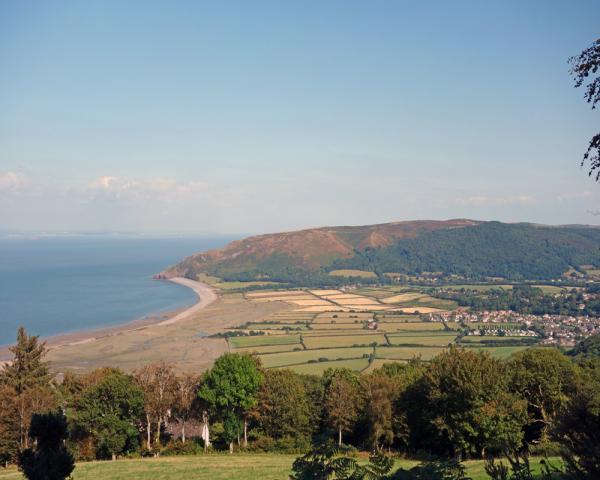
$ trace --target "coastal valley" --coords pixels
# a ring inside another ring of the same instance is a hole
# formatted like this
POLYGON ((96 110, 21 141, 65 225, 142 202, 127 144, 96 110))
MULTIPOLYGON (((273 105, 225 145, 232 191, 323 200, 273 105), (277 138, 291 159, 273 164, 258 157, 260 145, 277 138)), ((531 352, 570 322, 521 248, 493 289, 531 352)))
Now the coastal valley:
POLYGON ((199 288, 200 304, 157 323, 52 345, 49 354, 56 371, 89 371, 101 365, 112 365, 132 371, 143 364, 163 359, 184 371, 206 370, 223 352, 253 353, 267 369, 289 368, 297 372, 320 374, 329 368, 342 367, 359 372, 370 372, 387 363, 402 363, 418 358, 426 362, 453 344, 503 358, 534 345, 553 345, 570 348, 578 341, 600 332, 597 246, 600 229, 589 227, 545 227, 462 220, 443 222, 407 222, 361 227, 337 227, 254 237, 232 243, 220 249, 194 255, 156 276, 199 288), (447 248, 450 267, 437 271, 422 270, 406 253, 406 240, 424 242, 422 259, 435 250, 447 248), (395 273, 377 265, 394 251, 395 273), (519 240, 531 250, 526 256, 505 244, 519 240), (472 266, 483 264, 479 256, 486 251, 493 251, 485 272, 472 266), (339 255, 335 257, 324 245, 335 245, 339 255), (460 245, 462 258, 452 259, 460 245), (448 240, 459 231, 461 240, 448 240), (356 258, 371 259, 367 266, 356 258), (542 236, 547 243, 533 245, 542 236), (285 269, 287 276, 276 274, 285 269))

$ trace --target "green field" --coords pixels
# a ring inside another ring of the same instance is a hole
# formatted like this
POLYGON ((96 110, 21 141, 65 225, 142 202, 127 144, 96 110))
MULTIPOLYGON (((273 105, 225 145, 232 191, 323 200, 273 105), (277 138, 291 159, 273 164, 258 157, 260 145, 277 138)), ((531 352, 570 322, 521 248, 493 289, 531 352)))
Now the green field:
POLYGON ((369 363, 368 359, 364 358, 353 359, 334 361, 329 361, 313 363, 309 363, 285 367, 298 373, 306 374, 321 375, 329 368, 347 368, 359 372, 363 371, 364 369, 368 367, 369 363))
POLYGON ((443 336, 449 337, 456 338, 457 332, 453 331, 443 330, 438 330, 436 331, 412 331, 396 332, 390 335, 396 337, 445 337, 443 336))
MULTIPOLYGON (((232 337, 228 339, 231 351, 253 353, 259 356, 265 368, 288 368, 304 373, 320 374, 329 367, 345 366, 357 371, 371 371, 386 362, 397 360, 405 361, 418 356, 427 362, 446 349, 457 337, 459 324, 446 325, 440 322, 425 321, 427 317, 417 314, 403 314, 397 311, 377 312, 297 312, 286 310, 273 313, 259 320, 242 325, 241 328, 264 332, 266 335, 254 336, 232 337), (373 353, 371 346, 375 342, 378 346, 375 360, 370 364, 361 356, 373 353), (378 329, 365 329, 366 322, 373 319, 377 321, 378 329), (286 327, 302 331, 281 332, 286 327)), ((392 286, 388 287, 370 287, 346 291, 379 299, 397 296, 405 300, 395 304, 415 307, 424 306, 443 308, 452 306, 445 301, 429 296, 419 287, 392 286)), ((526 347, 489 345, 481 343, 492 340, 508 342, 522 339, 522 337, 469 336, 462 339, 460 343, 465 347, 489 351, 494 357, 505 358, 526 347)), ((521 325, 515 323, 491 324, 481 323, 470 324, 471 329, 486 328, 513 328, 521 325)), ((482 288, 490 286, 475 285, 482 288)))
POLYGON ((250 336, 230 337, 229 340, 230 345, 234 348, 243 347, 247 347, 265 345, 274 345, 295 344, 300 343, 300 335, 258 335, 256 336, 250 336))
POLYGON ((499 346, 497 347, 491 347, 483 348, 473 347, 475 350, 488 352, 491 356, 496 358, 505 359, 516 353, 531 347, 525 346, 499 346))
POLYGON ((387 322, 394 323, 402 323, 421 322, 421 317, 417 314, 403 314, 381 313, 376 313, 375 318, 380 322, 389 323, 387 322))
POLYGON ((349 277, 372 278, 376 278, 377 276, 374 272, 352 269, 341 269, 339 270, 332 270, 328 275, 335 276, 349 277))
POLYGON ((295 343, 297 344, 270 345, 264 346, 253 346, 240 348, 236 348, 234 352, 241 353, 264 353, 285 352, 292 351, 296 349, 304 350, 301 344, 295 343))
POLYGON ((351 347, 347 348, 336 348, 326 349, 306 350, 294 352, 260 355, 259 357, 263 366, 267 368, 280 367, 296 364, 306 363, 312 360, 317 360, 320 358, 325 358, 332 360, 362 357, 365 354, 370 354, 374 351, 372 347, 351 347))
POLYGON ((387 336, 391 345, 413 345, 436 346, 447 346, 453 341, 455 337, 446 335, 424 336, 419 336, 399 335, 391 334, 387 336))
POLYGON ((359 334, 355 335, 339 335, 304 337, 304 343, 306 347, 310 349, 323 348, 338 347, 358 345, 369 345, 373 343, 386 344, 387 342, 382 334, 359 334))
POLYGON ((400 322, 395 324, 399 330, 408 331, 441 331, 445 330, 444 324, 440 322, 408 322, 406 323, 400 322))
MULTIPOLYGON (((258 478, 262 480, 286 480, 291 472, 291 466, 297 455, 269 454, 210 454, 206 455, 119 460, 114 462, 108 461, 78 463, 73 473, 73 480, 180 480, 184 479, 205 480, 254 480, 258 478)), ((477 460, 465 462, 467 475, 475 480, 489 480, 484 471, 484 461, 477 460)), ((0 480, 20 480, 24 478, 13 466, 6 469, 0 469, 0 480)), ((395 463, 396 468, 409 468, 417 464, 417 460, 397 459, 395 463)), ((532 458, 531 463, 535 470, 539 472, 540 458, 532 458)), ((557 459, 550 459, 555 466, 560 464, 557 459)))
POLYGON ((246 328, 250 330, 269 330, 267 329, 276 330, 282 330, 286 328, 295 329, 300 329, 304 330, 308 328, 305 323, 252 323, 248 324, 246 328))
POLYGON ((376 358, 389 359, 396 359, 409 360, 415 357, 421 357, 422 360, 429 360, 442 352, 446 349, 442 347, 378 347, 376 350, 376 358))
POLYGON ((491 341, 498 342, 510 342, 521 341, 525 339, 535 338, 536 337, 512 336, 505 336, 483 335, 484 336, 476 335, 470 335, 462 338, 460 343, 479 343, 491 341))
POLYGON ((311 329, 316 330, 359 330, 364 329, 364 325, 362 322, 356 323, 340 323, 336 322, 334 323, 315 323, 311 325, 311 329))

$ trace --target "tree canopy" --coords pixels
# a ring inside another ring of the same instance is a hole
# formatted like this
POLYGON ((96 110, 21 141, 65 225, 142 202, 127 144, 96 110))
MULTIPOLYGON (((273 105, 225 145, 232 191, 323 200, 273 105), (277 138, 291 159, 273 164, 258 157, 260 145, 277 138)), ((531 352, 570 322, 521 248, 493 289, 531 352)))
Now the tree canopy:
MULTIPOLYGON (((596 39, 589 47, 585 49, 579 54, 570 58, 571 69, 570 72, 575 81, 575 87, 578 88, 585 84, 585 90, 584 97, 587 103, 591 104, 592 109, 595 109, 596 105, 600 100, 600 76, 598 71, 600 67, 600 39, 596 39)), ((583 157, 582 166, 589 161, 589 176, 595 175, 596 181, 600 181, 600 132, 593 136, 583 157)))

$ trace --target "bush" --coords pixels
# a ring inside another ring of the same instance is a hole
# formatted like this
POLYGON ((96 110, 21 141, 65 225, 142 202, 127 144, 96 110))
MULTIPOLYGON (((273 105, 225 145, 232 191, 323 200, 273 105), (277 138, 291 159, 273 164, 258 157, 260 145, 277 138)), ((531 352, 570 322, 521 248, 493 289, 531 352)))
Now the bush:
POLYGON ((161 452, 161 455, 167 456, 188 455, 196 455, 202 453, 204 449, 203 446, 203 441, 200 439, 188 439, 185 444, 180 440, 171 441, 167 443, 167 444, 161 452))
POLYGON ((408 470, 399 469, 392 477, 392 480, 471 480, 465 474, 465 469, 462 464, 455 460, 447 461, 433 461, 420 464, 408 470))
POLYGON ((279 439, 273 439, 272 437, 265 435, 258 435, 253 441, 249 443, 247 450, 253 452, 300 453, 306 451, 310 446, 310 439, 304 436, 292 437, 286 437, 279 439))

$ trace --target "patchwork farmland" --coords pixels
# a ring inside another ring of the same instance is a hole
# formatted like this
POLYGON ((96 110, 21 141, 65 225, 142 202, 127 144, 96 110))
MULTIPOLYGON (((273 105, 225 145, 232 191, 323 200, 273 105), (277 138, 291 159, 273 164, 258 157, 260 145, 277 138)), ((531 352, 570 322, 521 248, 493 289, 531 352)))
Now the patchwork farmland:
POLYGON ((230 352, 255 353, 265 368, 287 368, 303 373, 320 374, 328 368, 348 368, 358 371, 369 371, 386 363, 409 361, 418 358, 426 362, 453 344, 490 351, 493 356, 505 357, 524 347, 492 345, 466 340, 462 335, 458 324, 430 320, 429 313, 451 312, 457 308, 454 302, 433 297, 416 289, 395 286, 362 288, 357 290, 326 289, 266 290, 244 292, 244 298, 251 304, 259 305, 271 302, 279 302, 288 306, 286 310, 271 314, 258 321, 251 322, 231 329, 228 344, 230 352))

